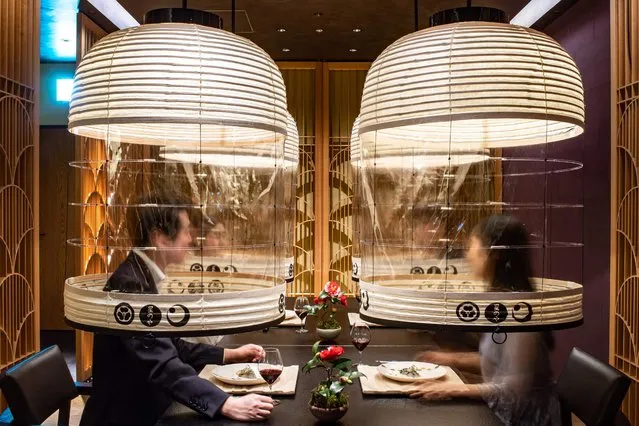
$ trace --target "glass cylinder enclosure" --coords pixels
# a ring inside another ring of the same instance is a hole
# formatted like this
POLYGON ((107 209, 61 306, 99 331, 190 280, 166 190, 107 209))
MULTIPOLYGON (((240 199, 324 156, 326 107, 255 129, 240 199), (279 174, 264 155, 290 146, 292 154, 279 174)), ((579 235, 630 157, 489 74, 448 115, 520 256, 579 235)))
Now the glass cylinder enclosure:
POLYGON ((572 327, 582 322, 582 289, 583 189, 581 148, 577 142, 556 142, 583 132, 583 92, 579 73, 571 58, 550 38, 533 30, 509 25, 468 22, 426 29, 409 35, 389 46, 372 65, 366 80, 358 126, 361 149, 359 198, 361 267, 359 273, 362 300, 360 315, 368 321, 400 326, 470 330, 508 330, 515 331, 572 327))
POLYGON ((70 204, 83 225, 68 241, 82 259, 81 272, 88 275, 69 278, 65 288, 65 317, 74 327, 101 332, 210 335, 258 329, 283 320, 286 283, 292 276, 292 181, 296 175, 298 142, 295 123, 286 110, 286 94, 281 74, 270 57, 252 42, 222 30, 191 24, 150 24, 114 33, 97 43, 78 66, 70 115, 70 131, 82 137, 83 159, 70 164, 81 185, 70 204), (131 56, 139 43, 144 43, 144 53, 131 56))

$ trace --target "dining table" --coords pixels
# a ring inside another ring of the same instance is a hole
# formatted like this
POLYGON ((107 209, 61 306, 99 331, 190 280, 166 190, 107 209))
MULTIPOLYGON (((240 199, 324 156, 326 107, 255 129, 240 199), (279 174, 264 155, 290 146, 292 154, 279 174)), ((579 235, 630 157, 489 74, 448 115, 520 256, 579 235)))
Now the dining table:
MULTIPOLYGON (((295 333, 296 327, 272 327, 268 329, 233 335, 225 336, 219 344, 224 347, 231 348, 250 343, 279 349, 284 365, 300 365, 295 396, 276 396, 280 403, 274 407, 270 416, 260 422, 243 423, 222 417, 210 419, 177 402, 172 403, 159 420, 157 425, 314 425, 316 421, 308 407, 311 391, 326 375, 320 368, 304 373, 301 367, 312 358, 311 346, 319 339, 315 331, 315 318, 309 317, 305 326, 310 332, 303 334, 295 333)), ((427 401, 412 399, 407 395, 363 395, 359 381, 357 379, 343 390, 348 393, 349 406, 347 414, 338 422, 342 425, 379 425, 402 426, 408 425, 475 426, 495 426, 503 424, 482 400, 456 399, 437 401, 427 401)), ((371 327, 371 341, 362 354, 361 363, 365 365, 378 365, 382 362, 414 360, 418 352, 441 349, 444 344, 447 349, 453 348, 458 350, 472 343, 472 339, 464 340, 463 335, 443 335, 428 331, 383 327, 371 327)), ((322 345, 336 344, 345 347, 345 355, 356 363, 360 362, 359 354, 352 344, 349 332, 350 327, 346 311, 340 310, 336 317, 342 326, 342 331, 334 341, 322 342, 322 345)), ((349 311, 357 311, 357 303, 353 300, 349 307, 349 311)), ((465 373, 455 370, 463 381, 467 381, 465 373)), ((287 308, 292 306, 292 300, 287 300, 287 308)))

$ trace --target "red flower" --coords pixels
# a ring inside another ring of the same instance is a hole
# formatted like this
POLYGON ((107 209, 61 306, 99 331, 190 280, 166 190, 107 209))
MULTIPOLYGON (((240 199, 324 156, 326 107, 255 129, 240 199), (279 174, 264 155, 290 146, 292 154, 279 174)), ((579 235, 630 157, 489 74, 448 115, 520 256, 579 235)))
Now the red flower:
POLYGON ((319 353, 320 359, 323 361, 333 361, 339 358, 344 352, 344 348, 340 346, 330 346, 330 347, 320 352, 319 353))
POLYGON ((341 297, 340 295, 340 302, 345 308, 347 305, 347 297, 346 295, 342 295, 341 297))
POLYGON ((323 300, 318 297, 315 297, 314 300, 314 304, 317 305, 325 304, 326 303, 326 299, 323 300))
POLYGON ((335 281, 331 281, 326 284, 324 291, 330 295, 332 297, 340 297, 342 293, 341 291, 340 284, 335 281))

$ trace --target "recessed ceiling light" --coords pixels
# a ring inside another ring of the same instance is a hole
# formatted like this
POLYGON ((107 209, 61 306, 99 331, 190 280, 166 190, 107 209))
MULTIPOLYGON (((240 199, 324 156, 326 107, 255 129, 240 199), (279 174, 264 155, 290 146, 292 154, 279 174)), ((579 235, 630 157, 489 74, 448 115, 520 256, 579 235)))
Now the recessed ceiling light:
POLYGON ((282 33, 287 31, 286 30, 285 28, 278 28, 277 31, 278 32, 282 33))
POLYGON ((322 33, 324 30, 322 28, 318 28, 314 30, 318 33, 322 33))
POLYGON ((62 38, 61 41, 67 43, 71 41, 70 39, 66 38, 62 38))
POLYGON ((282 52, 290 52, 290 49, 288 48, 284 48, 283 47, 282 52))
POLYGON ((362 31, 362 29, 360 28, 355 28, 354 27, 353 32, 358 33, 362 31))
POLYGON ((349 49, 349 52, 357 52, 357 50, 358 49, 353 48, 349 49))
POLYGON ((314 11, 313 16, 317 17, 321 17, 322 15, 322 13, 320 12, 315 12, 314 11))

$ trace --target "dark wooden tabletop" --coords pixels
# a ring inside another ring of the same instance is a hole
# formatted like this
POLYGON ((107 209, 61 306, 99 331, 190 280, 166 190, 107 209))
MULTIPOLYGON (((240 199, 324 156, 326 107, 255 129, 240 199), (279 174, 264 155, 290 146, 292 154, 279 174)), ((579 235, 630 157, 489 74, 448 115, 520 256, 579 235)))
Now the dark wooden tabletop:
MULTIPOLYGON (((482 401, 463 400, 432 402, 417 401, 404 396, 391 397, 385 396, 363 396, 358 380, 346 389, 349 396, 349 411, 341 421, 341 425, 389 425, 393 426, 416 425, 463 425, 496 426, 502 424, 482 401)), ((436 335, 424 331, 383 328, 372 328, 371 344, 363 351, 363 364, 377 365, 377 360, 412 360, 419 351, 438 349, 442 340, 455 345, 468 344, 455 337, 436 335)), ((311 358, 311 346, 317 339, 314 329, 314 319, 310 317, 307 326, 311 332, 304 334, 297 334, 294 327, 277 327, 262 331, 226 336, 220 344, 226 347, 233 347, 248 343, 252 343, 279 348, 285 365, 303 365, 311 358)), ((275 407, 266 422, 252 424, 285 425, 306 425, 315 424, 315 419, 308 410, 309 393, 323 377, 323 371, 315 370, 308 374, 300 370, 295 396, 279 397, 281 404, 275 407)), ((179 403, 174 403, 164 414, 157 425, 237 425, 241 423, 222 418, 214 420, 207 419, 179 403)), ((345 313, 340 312, 339 318, 343 329, 335 343, 345 346, 347 357, 358 363, 358 353, 350 342, 348 321, 345 313)))

